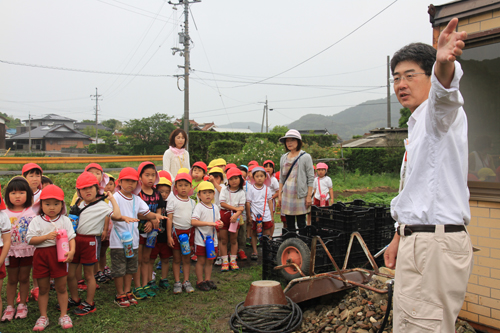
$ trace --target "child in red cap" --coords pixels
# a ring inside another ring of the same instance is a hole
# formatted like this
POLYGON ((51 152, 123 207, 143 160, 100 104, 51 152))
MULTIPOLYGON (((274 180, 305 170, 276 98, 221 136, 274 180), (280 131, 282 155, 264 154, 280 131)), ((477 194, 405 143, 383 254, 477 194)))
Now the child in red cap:
POLYGON ((37 203, 39 199, 42 187, 42 178, 43 172, 42 168, 38 165, 34 163, 28 163, 23 166, 22 170, 22 174, 27 180, 33 193, 34 199, 33 204, 37 203))
MULTIPOLYGON (((273 161, 271 160, 268 160, 264 161, 263 166, 266 171, 269 175, 271 180, 271 184, 269 188, 272 194, 272 203, 273 203, 272 207, 270 207, 272 210, 271 215, 272 213, 272 217, 274 217, 276 210, 276 199, 279 195, 279 183, 276 177, 275 176, 275 165, 273 161)), ((275 226, 273 222, 273 226, 271 231, 271 235, 273 235, 275 226)))
POLYGON ((159 176, 156 170, 154 163, 147 161, 140 164, 138 168, 139 178, 139 182, 141 189, 139 195, 148 206, 152 214, 156 214, 155 218, 151 220, 141 219, 139 226, 140 239, 139 244, 139 272, 134 275, 134 285, 135 283, 134 295, 139 299, 150 298, 156 296, 155 291, 158 287, 152 277, 153 271, 153 267, 149 264, 152 248, 146 247, 146 241, 149 233, 159 229, 159 221, 165 218, 161 213, 161 208, 162 200, 161 195, 155 187, 159 181, 159 176))
POLYGON ((189 280, 190 266, 190 254, 182 255, 180 245, 179 236, 186 233, 189 237, 189 241, 191 246, 191 252, 193 252, 194 238, 192 234, 194 230, 192 229, 191 218, 195 203, 190 197, 194 191, 192 188, 192 179, 190 175, 186 173, 180 173, 176 176, 173 191, 173 195, 171 195, 167 203, 167 212, 168 216, 167 225, 167 230, 168 242, 173 251, 173 271, 175 282, 173 288, 173 293, 176 294, 182 293, 183 288, 188 293, 195 292, 189 280), (181 284, 180 275, 180 269, 181 259, 183 263, 183 272, 184 282, 181 284))
POLYGON ((67 314, 68 296, 66 287, 67 283, 68 265, 72 260, 75 252, 75 233, 71 222, 69 218, 65 216, 66 212, 63 190, 55 185, 48 185, 42 191, 39 202, 33 209, 39 213, 31 222, 28 228, 27 236, 28 243, 36 247, 33 258, 33 278, 38 279, 39 287, 39 294, 38 303, 41 316, 38 319, 33 329, 35 331, 43 331, 49 324, 49 320, 47 316, 47 310, 50 286, 50 278, 54 279, 58 302, 60 305, 60 312, 59 323, 64 330, 73 327, 71 319, 67 314), (65 253, 66 259, 64 262, 58 262, 57 255, 56 242, 57 230, 65 228, 69 242, 69 252, 65 253))
POLYGON ((314 182, 313 189, 314 205, 319 207, 324 206, 333 205, 334 201, 333 190, 333 186, 331 178, 327 175, 328 165, 325 163, 318 163, 316 167, 317 176, 314 182), (322 200, 325 203, 321 204, 322 200))
MULTIPOLYGON (((1 234, 0 241, 0 293, 3 285, 3 280, 6 276, 5 264, 5 260, 7 257, 11 243, 11 224, 8 215, 4 211, 6 207, 0 191, 0 230, 1 234)), ((0 297, 0 313, 2 310, 3 305, 0 297)))
POLYGON ((110 246, 111 272, 114 279, 117 295, 114 301, 119 307, 127 307, 138 304, 135 296, 131 290, 131 284, 133 275, 138 271, 138 255, 139 242, 138 215, 147 220, 152 220, 157 218, 156 214, 151 212, 148 206, 138 195, 141 189, 138 172, 133 167, 126 167, 119 173, 118 182, 114 196, 121 213, 121 217, 110 216, 113 223, 113 229, 110 235, 110 246), (122 243, 122 236, 126 231, 132 235, 132 239, 133 257, 129 258, 125 256, 124 246, 122 243), (128 221, 127 217, 133 219, 128 221))
POLYGON ((197 192, 198 192, 197 188, 199 184, 203 181, 208 169, 205 163, 201 161, 197 161, 199 162, 194 163, 192 167, 191 166, 190 174, 192 178, 192 187, 194 191, 192 196, 190 197, 194 200, 198 202, 197 192))
MULTIPOLYGON (((75 254, 68 273, 68 285, 71 297, 68 300, 68 308, 76 306, 74 313, 81 316, 95 312, 96 310, 94 298, 96 287, 96 281, 94 275, 94 270, 95 264, 99 261, 101 236, 106 236, 109 222, 109 215, 112 213, 115 218, 120 217, 121 213, 116 200, 110 192, 105 193, 112 206, 112 209, 104 200, 104 196, 99 195, 99 184, 97 178, 89 172, 83 172, 77 179, 76 183, 77 193, 80 199, 77 203, 77 207, 74 208, 79 214, 76 227, 75 250, 75 254), (83 267, 87 288, 87 292, 85 301, 79 298, 77 280, 75 275, 80 263, 83 267)), ((127 217, 122 217, 123 220, 130 222, 136 220, 127 217)))

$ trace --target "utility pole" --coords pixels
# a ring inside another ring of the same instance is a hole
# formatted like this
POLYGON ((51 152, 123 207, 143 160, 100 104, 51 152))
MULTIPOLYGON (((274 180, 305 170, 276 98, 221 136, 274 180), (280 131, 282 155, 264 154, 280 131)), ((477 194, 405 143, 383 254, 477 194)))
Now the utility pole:
MULTIPOLYGON (((270 132, 269 131, 268 120, 268 104, 267 95, 266 98, 265 104, 263 110, 263 115, 261 127, 261 133, 264 133, 264 119, 266 123, 266 133, 270 132)), ((262 103, 261 101, 260 103, 262 103)))
POLYGON ((29 111, 29 152, 30 154, 32 150, 30 149, 32 149, 31 146, 31 115, 29 111))
POLYGON ((96 94, 94 95, 90 95, 91 99, 96 101, 95 111, 96 127, 96 148, 95 153, 97 153, 98 141, 98 105, 99 97, 101 97, 101 95, 98 95, 98 89, 96 86, 96 94))
POLYGON ((390 57, 388 54, 387 59, 387 127, 390 128, 391 128, 391 108, 390 89, 390 57))
MULTIPOLYGON (((168 3, 175 6, 183 4, 184 6, 184 27, 183 32, 179 34, 180 43, 184 45, 183 51, 177 48, 172 48, 174 56, 176 52, 181 52, 180 56, 184 56, 184 117, 183 128, 186 133, 189 134, 189 83, 190 61, 190 51, 189 49, 190 45, 189 26, 189 4, 201 2, 201 0, 194 0, 190 2, 189 0, 178 0, 178 3, 173 3, 169 0, 168 3)), ((188 145, 186 144, 186 149, 188 149, 188 145)))

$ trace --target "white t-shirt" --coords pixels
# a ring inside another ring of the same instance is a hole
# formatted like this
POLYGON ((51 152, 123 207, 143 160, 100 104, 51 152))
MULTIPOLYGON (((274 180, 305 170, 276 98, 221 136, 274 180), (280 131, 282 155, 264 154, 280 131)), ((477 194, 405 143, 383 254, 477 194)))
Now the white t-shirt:
POLYGON ((262 188, 257 188, 256 185, 250 185, 250 183, 248 187, 247 198, 247 202, 249 202, 251 207, 252 220, 255 220, 257 214, 263 215, 263 220, 263 222, 267 222, 273 220, 271 216, 269 205, 269 201, 272 197, 272 192, 267 186, 263 185, 262 188), (264 209, 264 202, 265 204, 265 209, 264 216, 263 213, 264 209), (267 189, 267 199, 266 196, 266 187, 267 189))
POLYGON ((322 178, 316 177, 314 181, 313 190, 314 188, 315 192, 314 198, 318 200, 320 200, 320 192, 318 189, 318 178, 320 184, 321 194, 326 194, 326 200, 329 200, 329 191, 333 186, 331 178, 329 176, 325 176, 322 178))
MULTIPOLYGON (((192 219, 194 219, 205 222, 211 222, 216 221, 220 219, 220 212, 218 207, 213 203, 213 210, 211 206, 207 206, 201 202, 196 205, 196 206, 192 214, 192 219)), ((214 242, 214 246, 218 246, 217 231, 216 233, 215 227, 209 226, 204 226, 200 227, 196 227, 195 234, 195 239, 194 244, 200 246, 205 246, 205 242, 200 234, 200 230, 205 240, 207 235, 211 236, 214 242)))
POLYGON ((220 203, 225 203, 231 206, 236 207, 244 207, 246 202, 246 194, 244 189, 235 192, 229 189, 229 187, 225 187, 221 190, 220 199, 219 197, 220 203))
MULTIPOLYGON (((8 216, 4 211, 0 211, 0 231, 2 235, 11 232, 11 225, 10 220, 8 216)), ((3 240, 1 236, 0 239, 0 247, 3 247, 3 240)))
MULTIPOLYGON (((37 215, 31 222, 28 227, 28 231, 26 236, 28 243, 31 241, 32 237, 37 237, 46 235, 57 230, 51 222, 55 222, 57 229, 65 229, 67 233, 68 239, 69 241, 75 238, 76 234, 74 231, 72 223, 70 219, 66 216, 60 215, 53 220, 51 220, 45 215, 41 216, 37 215)), ((47 247, 56 246, 56 239, 52 240, 47 240, 37 245, 33 245, 37 248, 43 248, 47 247)))
POLYGON ((33 205, 39 201, 40 199, 41 191, 42 190, 38 189, 37 190, 33 195, 33 205))
POLYGON ((191 222, 192 213, 195 207, 195 202, 191 198, 185 199, 179 198, 175 193, 173 196, 169 196, 167 203, 167 214, 173 214, 173 228, 181 230, 187 230, 192 227, 191 222))
MULTIPOLYGON (((132 194, 132 198, 128 198, 119 191, 113 194, 120 209, 121 215, 133 218, 137 218, 137 214, 147 215, 150 211, 148 206, 139 196, 132 194), (134 207, 134 201, 135 203, 135 210, 134 207)), ((133 237, 133 249, 138 249, 139 245, 139 237, 138 222, 127 223, 122 221, 113 221, 113 229, 110 234, 110 249, 122 249, 123 247, 121 240, 117 234, 117 231, 121 236, 124 231, 129 231, 133 237)), ((111 201, 108 207, 112 207, 111 201)))
POLYGON ((225 185, 221 183, 220 185, 221 187, 221 192, 218 192, 217 189, 215 189, 214 204, 218 206, 219 210, 221 209, 220 202, 220 197, 221 193, 226 187, 225 185))
MULTIPOLYGON (((110 206, 103 201, 101 201, 87 208, 80 214, 79 221, 77 229, 77 234, 88 235, 101 235, 104 227, 105 219, 113 210, 110 206)), ((84 201, 81 202, 79 206, 80 209, 84 208, 86 205, 84 201)))
POLYGON ((277 179, 273 176, 269 179, 271 179, 270 189, 273 196, 279 189, 279 183, 277 179))

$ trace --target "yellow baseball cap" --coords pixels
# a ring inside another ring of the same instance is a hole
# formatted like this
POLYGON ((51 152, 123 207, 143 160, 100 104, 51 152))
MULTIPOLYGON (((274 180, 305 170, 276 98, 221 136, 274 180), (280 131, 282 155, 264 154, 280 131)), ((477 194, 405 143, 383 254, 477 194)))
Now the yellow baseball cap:
POLYGON ((189 174, 190 170, 186 168, 180 168, 177 173, 178 174, 185 173, 189 174))
POLYGON ((210 169, 209 174, 216 173, 222 173, 222 174, 224 173, 222 169, 218 167, 214 167, 210 169))
POLYGON ((160 177, 160 179, 157 185, 157 186, 160 185, 165 185, 172 186, 172 182, 168 179, 164 177, 160 177))
POLYGON ((215 191, 214 185, 210 182, 206 181, 202 181, 198 186, 197 188, 198 192, 205 190, 210 190, 215 191))

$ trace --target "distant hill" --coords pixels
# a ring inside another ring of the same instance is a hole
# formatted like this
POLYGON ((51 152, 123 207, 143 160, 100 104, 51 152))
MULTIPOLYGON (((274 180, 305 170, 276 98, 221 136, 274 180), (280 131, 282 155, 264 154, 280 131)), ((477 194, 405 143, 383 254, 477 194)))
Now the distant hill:
MULTIPOLYGON (((326 129, 333 134, 338 134, 344 140, 351 139, 353 135, 360 135, 365 133, 374 128, 381 127, 386 127, 387 123, 387 109, 386 98, 367 101, 356 106, 347 109, 339 113, 329 116, 314 114, 310 114, 303 116, 299 119, 289 124, 288 127, 299 130, 326 129)), ((397 127, 400 116, 400 110, 402 107, 397 100, 395 95, 391 95, 391 123, 392 127, 397 127)))
POLYGON ((261 124, 254 122, 233 122, 233 123, 221 125, 217 125, 218 127, 227 128, 250 129, 254 132, 260 132, 261 130, 261 124))

